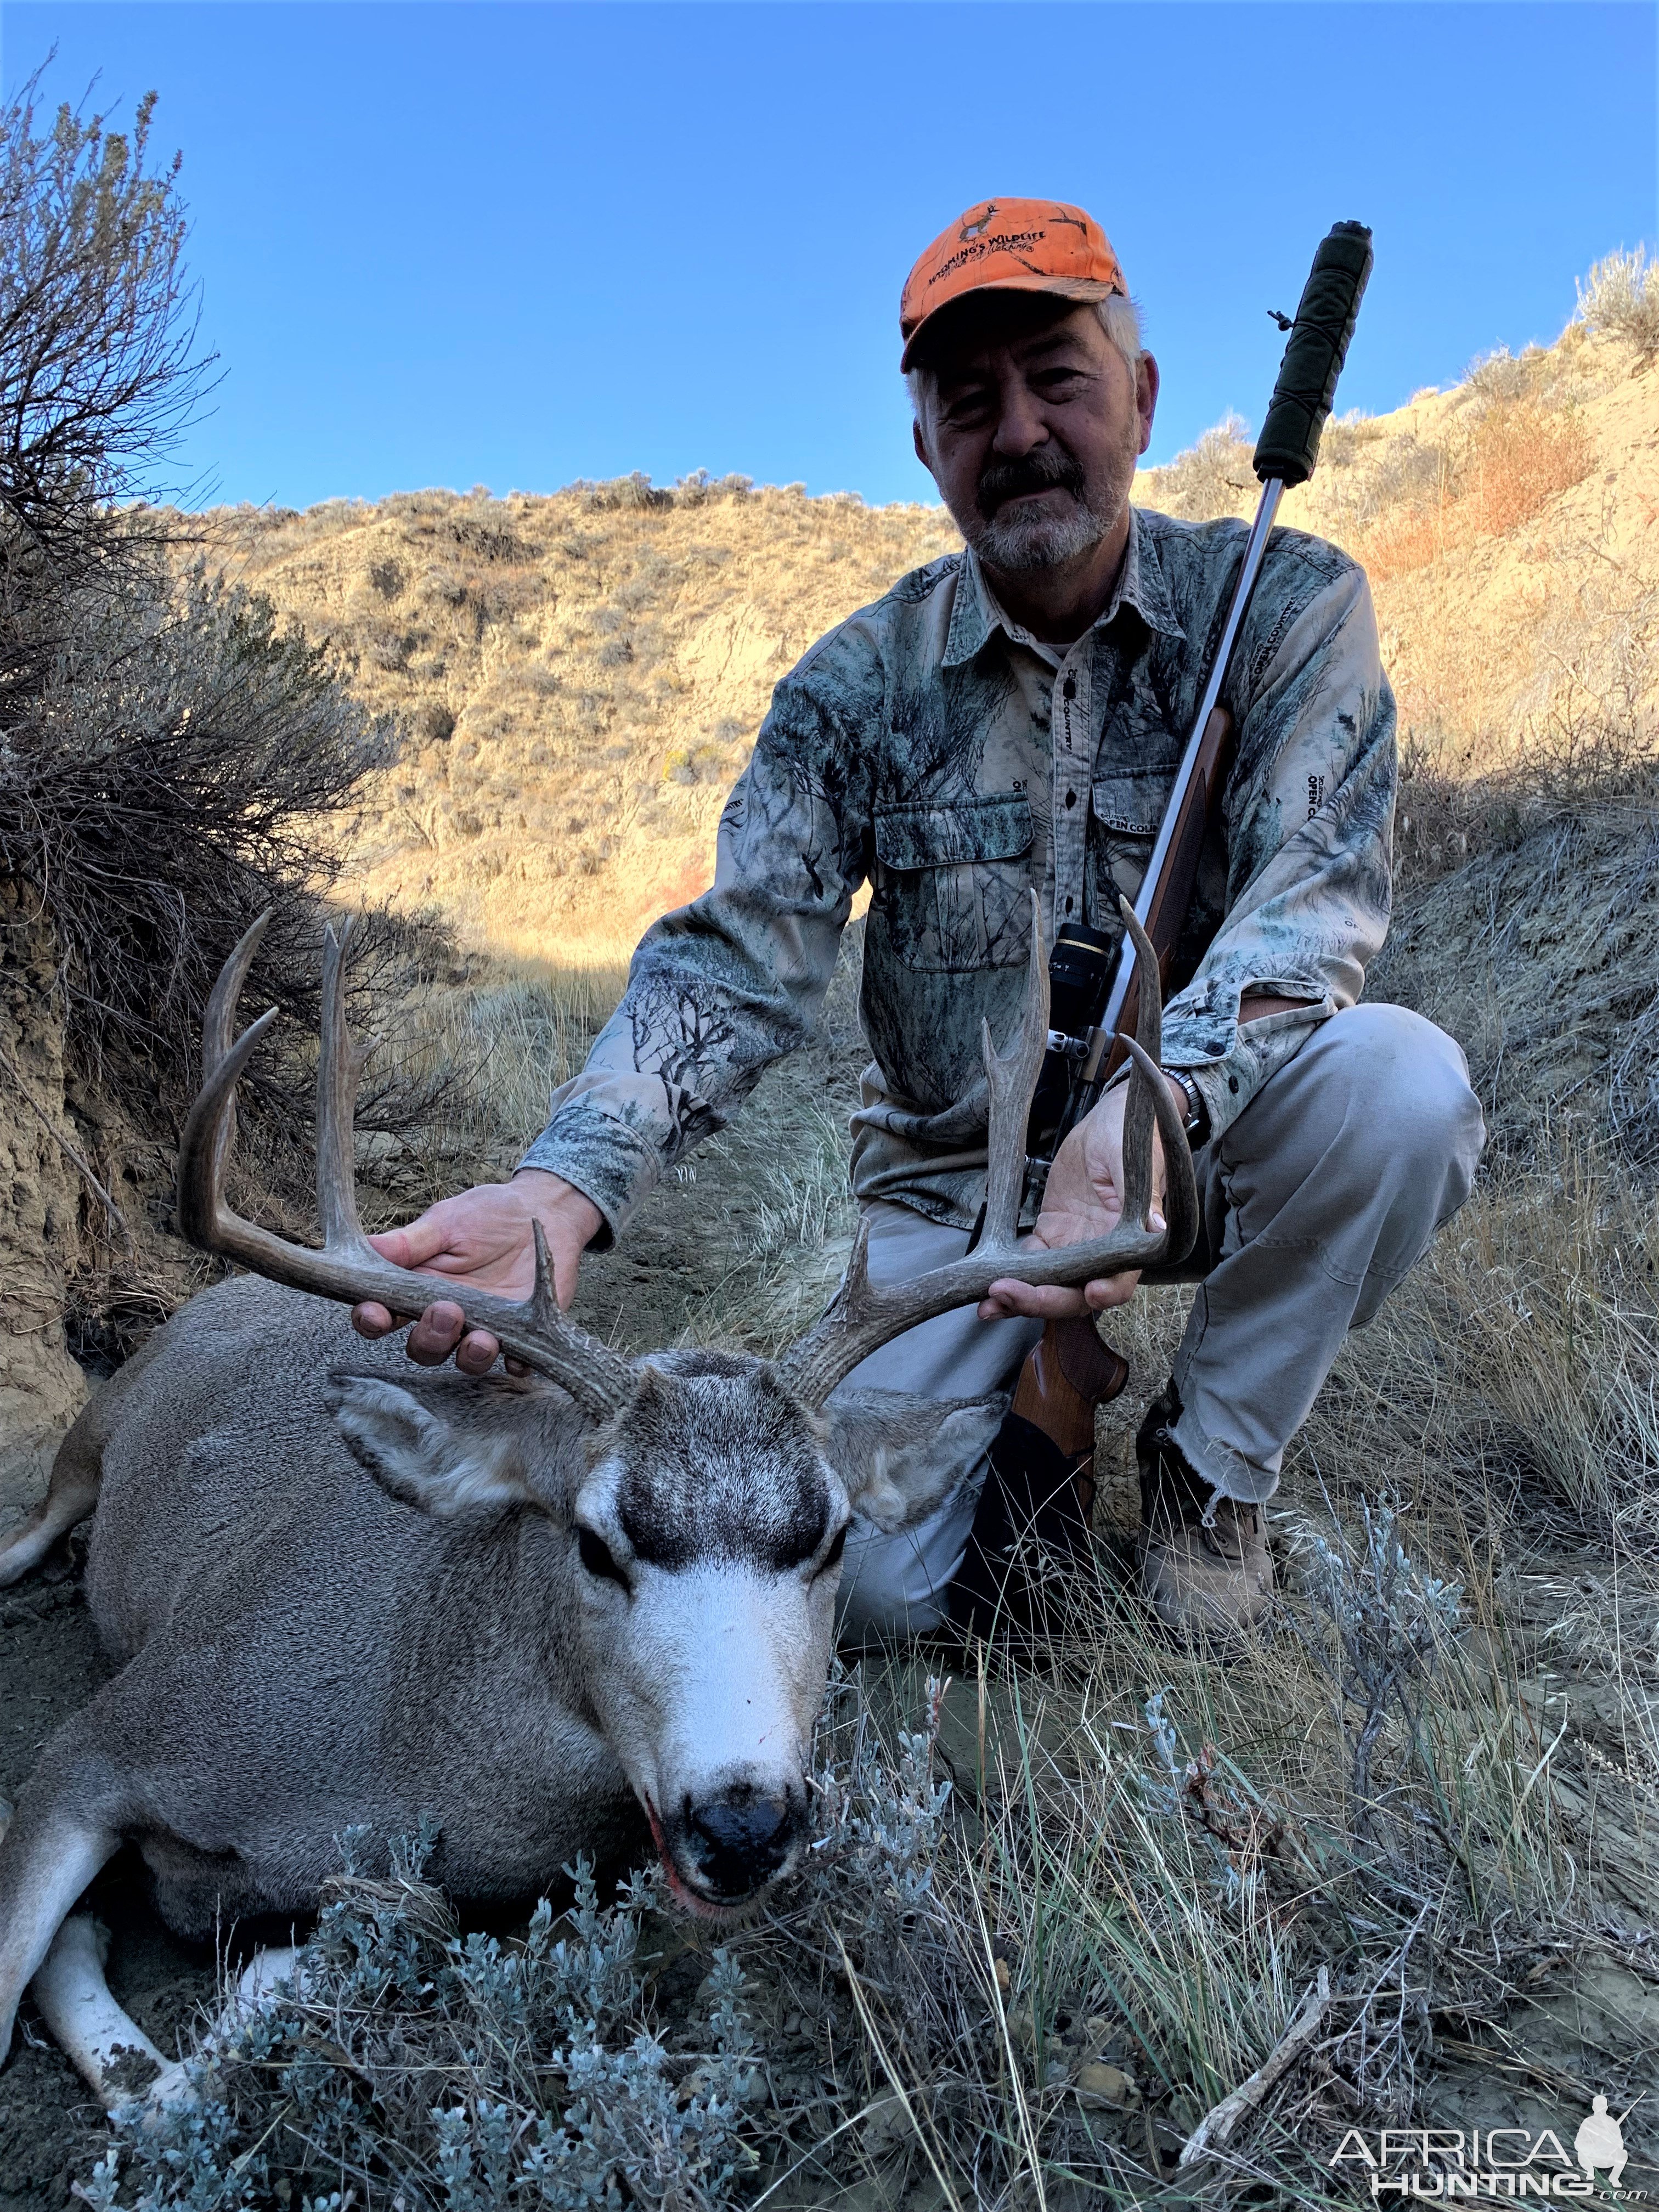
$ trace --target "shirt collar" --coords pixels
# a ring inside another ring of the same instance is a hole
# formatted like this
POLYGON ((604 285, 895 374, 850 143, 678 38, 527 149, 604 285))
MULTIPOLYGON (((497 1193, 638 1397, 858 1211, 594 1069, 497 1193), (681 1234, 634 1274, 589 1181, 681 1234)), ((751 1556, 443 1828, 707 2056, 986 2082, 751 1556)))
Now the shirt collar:
MULTIPOLYGON (((1113 623, 1124 605, 1134 608, 1151 629, 1182 641, 1186 634, 1175 611, 1154 543, 1138 511, 1131 507, 1129 535, 1125 556, 1111 599, 1091 629, 1098 630, 1113 623)), ((970 660, 999 627, 1012 641, 1033 645, 1036 642, 1001 609, 971 547, 963 556, 943 664, 951 667, 970 660)))

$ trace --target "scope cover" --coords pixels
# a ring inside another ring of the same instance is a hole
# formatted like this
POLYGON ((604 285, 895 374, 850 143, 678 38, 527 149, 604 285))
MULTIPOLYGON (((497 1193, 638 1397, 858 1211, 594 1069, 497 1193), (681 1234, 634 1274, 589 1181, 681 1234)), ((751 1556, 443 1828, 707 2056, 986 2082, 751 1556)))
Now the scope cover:
POLYGON ((1320 244, 1290 332, 1270 404, 1253 458, 1254 471, 1262 482, 1277 477, 1289 488, 1304 483, 1313 474, 1323 426, 1328 418, 1373 260, 1370 228, 1357 222, 1338 222, 1320 244))

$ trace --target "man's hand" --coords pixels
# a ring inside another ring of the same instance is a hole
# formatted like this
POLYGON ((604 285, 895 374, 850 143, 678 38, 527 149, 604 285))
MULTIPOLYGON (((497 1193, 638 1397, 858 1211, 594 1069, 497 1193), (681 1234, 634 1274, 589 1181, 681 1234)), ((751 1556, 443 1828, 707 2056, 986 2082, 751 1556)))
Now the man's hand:
MULTIPOLYGON (((1030 1245, 1054 1249, 1105 1236, 1115 1226, 1121 1215, 1123 1184, 1123 1127, 1129 1085, 1123 1084, 1110 1091, 1063 1140, 1049 1172, 1041 1212, 1030 1245)), ((1010 1277, 994 1283, 977 1310, 981 1320, 1020 1316, 1048 1320, 1105 1310, 1127 1302, 1139 1285, 1138 1270, 1097 1279, 1079 1289, 1033 1286, 1010 1277)), ((1164 1152, 1154 1133, 1154 1203, 1162 1203, 1164 1183, 1164 1152)), ((1186 1097, 1178 1085, 1170 1085, 1183 1118, 1188 1109, 1186 1097)))
MULTIPOLYGON (((523 1168, 507 1183, 479 1186, 439 1202, 405 1227, 374 1235, 368 1241, 380 1254, 400 1267, 454 1277, 507 1297, 526 1298, 534 1286, 534 1223, 540 1220, 547 1240, 559 1305, 567 1309, 574 1293, 580 1255, 602 1224, 602 1215, 586 1195, 555 1174, 523 1168)), ((459 1307, 442 1299, 428 1305, 414 1323, 405 1349, 420 1364, 438 1365, 453 1355, 457 1367, 470 1375, 485 1373, 500 1354, 497 1340, 485 1330, 467 1331, 459 1307)), ((409 1319, 372 1302, 354 1308, 351 1322, 360 1334, 374 1340, 406 1324, 409 1319)))
MULTIPOLYGON (((1122 1210, 1122 1139, 1127 1084, 1110 1091, 1062 1142, 1050 1171, 1031 1245, 1053 1249, 1105 1235, 1116 1224, 1122 1210)), ((1102 1311, 1127 1302, 1139 1285, 1139 1270, 1091 1282, 1081 1290, 1034 1287, 1012 1278, 997 1280, 976 1310, 982 1320, 1019 1316, 1054 1320, 1102 1311)), ((1299 1010, 1313 1001, 1249 992, 1241 1000, 1240 1023, 1299 1010)), ((1155 1206, 1161 1206, 1164 1189, 1164 1165, 1161 1139, 1155 1129, 1153 1176, 1155 1206)), ((1190 1104, 1182 1086, 1170 1080, 1170 1088, 1184 1125, 1190 1104)))

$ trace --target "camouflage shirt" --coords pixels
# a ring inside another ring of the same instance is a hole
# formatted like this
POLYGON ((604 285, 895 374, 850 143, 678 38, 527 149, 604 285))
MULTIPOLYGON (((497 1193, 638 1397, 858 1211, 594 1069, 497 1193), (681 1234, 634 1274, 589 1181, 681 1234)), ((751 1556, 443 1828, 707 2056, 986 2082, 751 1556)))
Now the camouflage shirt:
MULTIPOLYGON (((1116 896, 1137 890, 1188 730, 1247 532, 1234 520, 1194 525, 1138 510, 1111 605, 1069 651, 1039 644, 1000 611, 971 551, 931 562, 830 633, 783 679, 720 822, 713 888, 650 927, 635 953, 624 999, 522 1164, 556 1171, 592 1197, 614 1234, 669 1165, 729 1117, 769 1064, 811 1036, 855 893, 869 880, 860 1014, 872 1056, 854 1123, 854 1188, 947 1222, 970 1224, 983 1196, 986 1126, 981 1019, 1005 1042, 1018 1019, 1028 946, 1029 887, 1039 891, 1047 936, 1069 917, 1116 933, 1116 896)), ((1387 928, 1396 769, 1394 708, 1364 573, 1330 544, 1283 528, 1274 532, 1224 694, 1238 732, 1220 820, 1207 842, 1165 1018, 1164 1060, 1192 1073, 1219 1134, 1323 1018, 1355 1002, 1387 928), (1240 995, 1255 990, 1310 1002, 1241 1026, 1240 995)))

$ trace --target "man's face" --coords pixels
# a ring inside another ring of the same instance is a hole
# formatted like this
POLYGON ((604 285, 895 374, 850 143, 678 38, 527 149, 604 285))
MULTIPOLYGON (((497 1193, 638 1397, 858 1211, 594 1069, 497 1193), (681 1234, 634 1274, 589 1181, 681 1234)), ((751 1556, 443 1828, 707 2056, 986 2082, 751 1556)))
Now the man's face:
POLYGON ((931 376, 923 380, 915 447, 962 533, 990 568, 1013 576, 1059 568, 1089 553, 1122 523, 1138 456, 1148 445, 1158 386, 1158 368, 1149 355, 1133 374, 1090 305, 1071 306, 1042 295, 989 293, 976 301, 933 348, 931 376))

